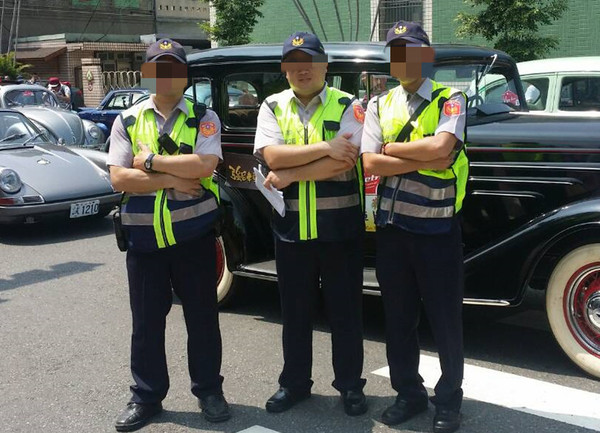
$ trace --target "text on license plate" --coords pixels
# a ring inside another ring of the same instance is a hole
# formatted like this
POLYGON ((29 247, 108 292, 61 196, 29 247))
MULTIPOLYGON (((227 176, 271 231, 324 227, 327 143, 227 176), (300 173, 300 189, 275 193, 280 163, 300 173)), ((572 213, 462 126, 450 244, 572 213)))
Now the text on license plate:
POLYGON ((89 201, 75 203, 71 204, 70 214, 70 218, 76 218, 98 214, 99 210, 99 200, 93 200, 89 201))

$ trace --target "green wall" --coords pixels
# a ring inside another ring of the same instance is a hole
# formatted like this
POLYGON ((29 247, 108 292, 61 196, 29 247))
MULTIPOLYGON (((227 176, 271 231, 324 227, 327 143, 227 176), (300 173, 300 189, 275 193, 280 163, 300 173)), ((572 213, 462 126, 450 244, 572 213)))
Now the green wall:
MULTIPOLYGON (((253 30, 252 37, 254 43, 281 43, 291 34, 296 31, 311 31, 294 5, 293 0, 266 0, 260 11, 265 15, 257 24, 253 30)), ((333 0, 300 0, 306 12, 312 23, 316 33, 322 42, 343 41, 336 15, 333 0), (318 9, 325 32, 321 29, 314 6, 314 2, 318 5, 318 9)), ((348 4, 348 0, 337 0, 339 13, 345 40, 355 40, 356 32, 356 0, 350 0, 350 10, 348 4), (352 28, 350 24, 350 13, 352 17, 352 28)), ((370 2, 366 0, 358 0, 360 11, 359 16, 360 22, 358 40, 368 40, 370 35, 370 2)))
MULTIPOLYGON (((540 31, 543 35, 554 36, 559 39, 559 46, 548 54, 548 58, 568 56, 600 55, 600 0, 570 0, 568 9, 559 20, 550 25, 542 27, 540 31)), ((473 43, 486 46, 492 45, 482 38, 459 40, 455 34, 457 24, 454 20, 459 11, 472 11, 472 9, 464 4, 463 0, 433 0, 433 38, 434 42, 451 43, 473 43)))

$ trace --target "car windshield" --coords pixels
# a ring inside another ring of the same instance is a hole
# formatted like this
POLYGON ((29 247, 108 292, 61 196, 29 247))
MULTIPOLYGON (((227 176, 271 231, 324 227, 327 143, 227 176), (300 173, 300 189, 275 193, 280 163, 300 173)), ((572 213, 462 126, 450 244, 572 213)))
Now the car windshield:
POLYGON ((494 63, 490 59, 490 63, 479 63, 441 64, 434 67, 433 79, 438 82, 462 91, 469 97, 469 106, 479 106, 485 104, 504 104, 515 110, 521 110, 525 105, 519 96, 523 92, 517 88, 520 82, 513 70, 505 65, 494 63))
POLYGON ((55 96, 49 91, 44 89, 15 89, 9 91, 4 94, 4 106, 8 107, 31 106, 59 107, 58 101, 57 101, 55 96))
POLYGON ((47 142, 47 138, 35 129, 31 123, 27 121, 25 117, 19 113, 9 112, 0 112, 0 149, 34 143, 47 142))

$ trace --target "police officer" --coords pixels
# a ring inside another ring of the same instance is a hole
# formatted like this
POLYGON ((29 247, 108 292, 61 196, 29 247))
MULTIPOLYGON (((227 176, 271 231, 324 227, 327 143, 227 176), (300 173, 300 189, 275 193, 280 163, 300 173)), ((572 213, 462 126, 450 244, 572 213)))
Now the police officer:
POLYGON ((325 80, 327 60, 323 45, 315 35, 297 31, 285 41, 282 54, 282 67, 291 88, 267 98, 260 108, 255 143, 255 155, 271 168, 264 185, 284 191, 285 216, 273 213, 272 224, 275 240, 275 255, 282 309, 284 366, 279 379, 280 389, 265 403, 268 412, 283 412, 311 395, 312 339, 312 315, 317 289, 321 285, 332 335, 334 379, 332 386, 340 392, 345 412, 349 415, 359 415, 367 411, 366 399, 362 390, 366 381, 361 378, 363 362, 362 321, 362 286, 364 217, 363 204, 362 171, 357 163, 364 112, 358 101, 349 94, 328 86, 325 80))
POLYGON ((142 67, 143 84, 156 90, 147 101, 134 106, 122 113, 113 125, 108 163, 114 189, 125 192, 121 210, 122 222, 128 242, 127 267, 133 324, 131 347, 131 370, 135 384, 131 386, 132 398, 115 423, 116 431, 130 431, 138 429, 162 409, 161 402, 167 394, 169 383, 165 353, 165 322, 172 303, 172 289, 181 300, 188 334, 188 361, 192 392, 198 399, 205 418, 213 423, 230 419, 229 409, 222 392, 221 359, 222 348, 218 320, 216 285, 216 261, 214 223, 217 215, 218 190, 212 181, 212 173, 222 156, 220 144, 220 124, 216 113, 183 99, 183 91, 187 83, 186 54, 181 45, 169 39, 163 39, 151 44, 147 50, 147 62, 142 67))
POLYGON ((382 421, 390 426, 400 423, 427 409, 428 405, 427 392, 418 373, 419 349, 417 330, 421 300, 424 305, 439 352, 442 375, 435 388, 435 396, 431 398, 436 408, 433 426, 435 432, 452 432, 459 428, 462 397, 463 360, 462 314, 463 284, 463 263, 459 214, 464 196, 469 162, 463 149, 466 99, 461 92, 424 77, 423 68, 432 66, 434 54, 427 35, 418 23, 399 21, 388 31, 387 38, 391 60, 391 74, 400 80, 400 85, 368 102, 361 151, 366 172, 381 176, 379 188, 379 203, 376 218, 376 273, 382 293, 386 319, 386 341, 392 388, 398 393, 395 403, 383 412, 382 421))

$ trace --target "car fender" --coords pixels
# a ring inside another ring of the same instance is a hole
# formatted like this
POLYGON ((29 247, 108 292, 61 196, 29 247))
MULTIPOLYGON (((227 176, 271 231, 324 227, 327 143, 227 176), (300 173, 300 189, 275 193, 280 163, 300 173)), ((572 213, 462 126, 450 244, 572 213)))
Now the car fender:
POLYGON ((465 266, 466 278, 474 280, 472 282, 490 285, 500 288, 513 287, 515 288, 507 300, 512 304, 519 304, 528 286, 535 274, 536 269, 540 270, 538 266, 551 250, 557 253, 556 247, 560 245, 562 250, 569 247, 563 243, 569 239, 575 240, 578 232, 592 230, 600 236, 600 198, 593 198, 573 203, 546 213, 532 220, 499 240, 487 245, 472 253, 465 259, 465 266))

